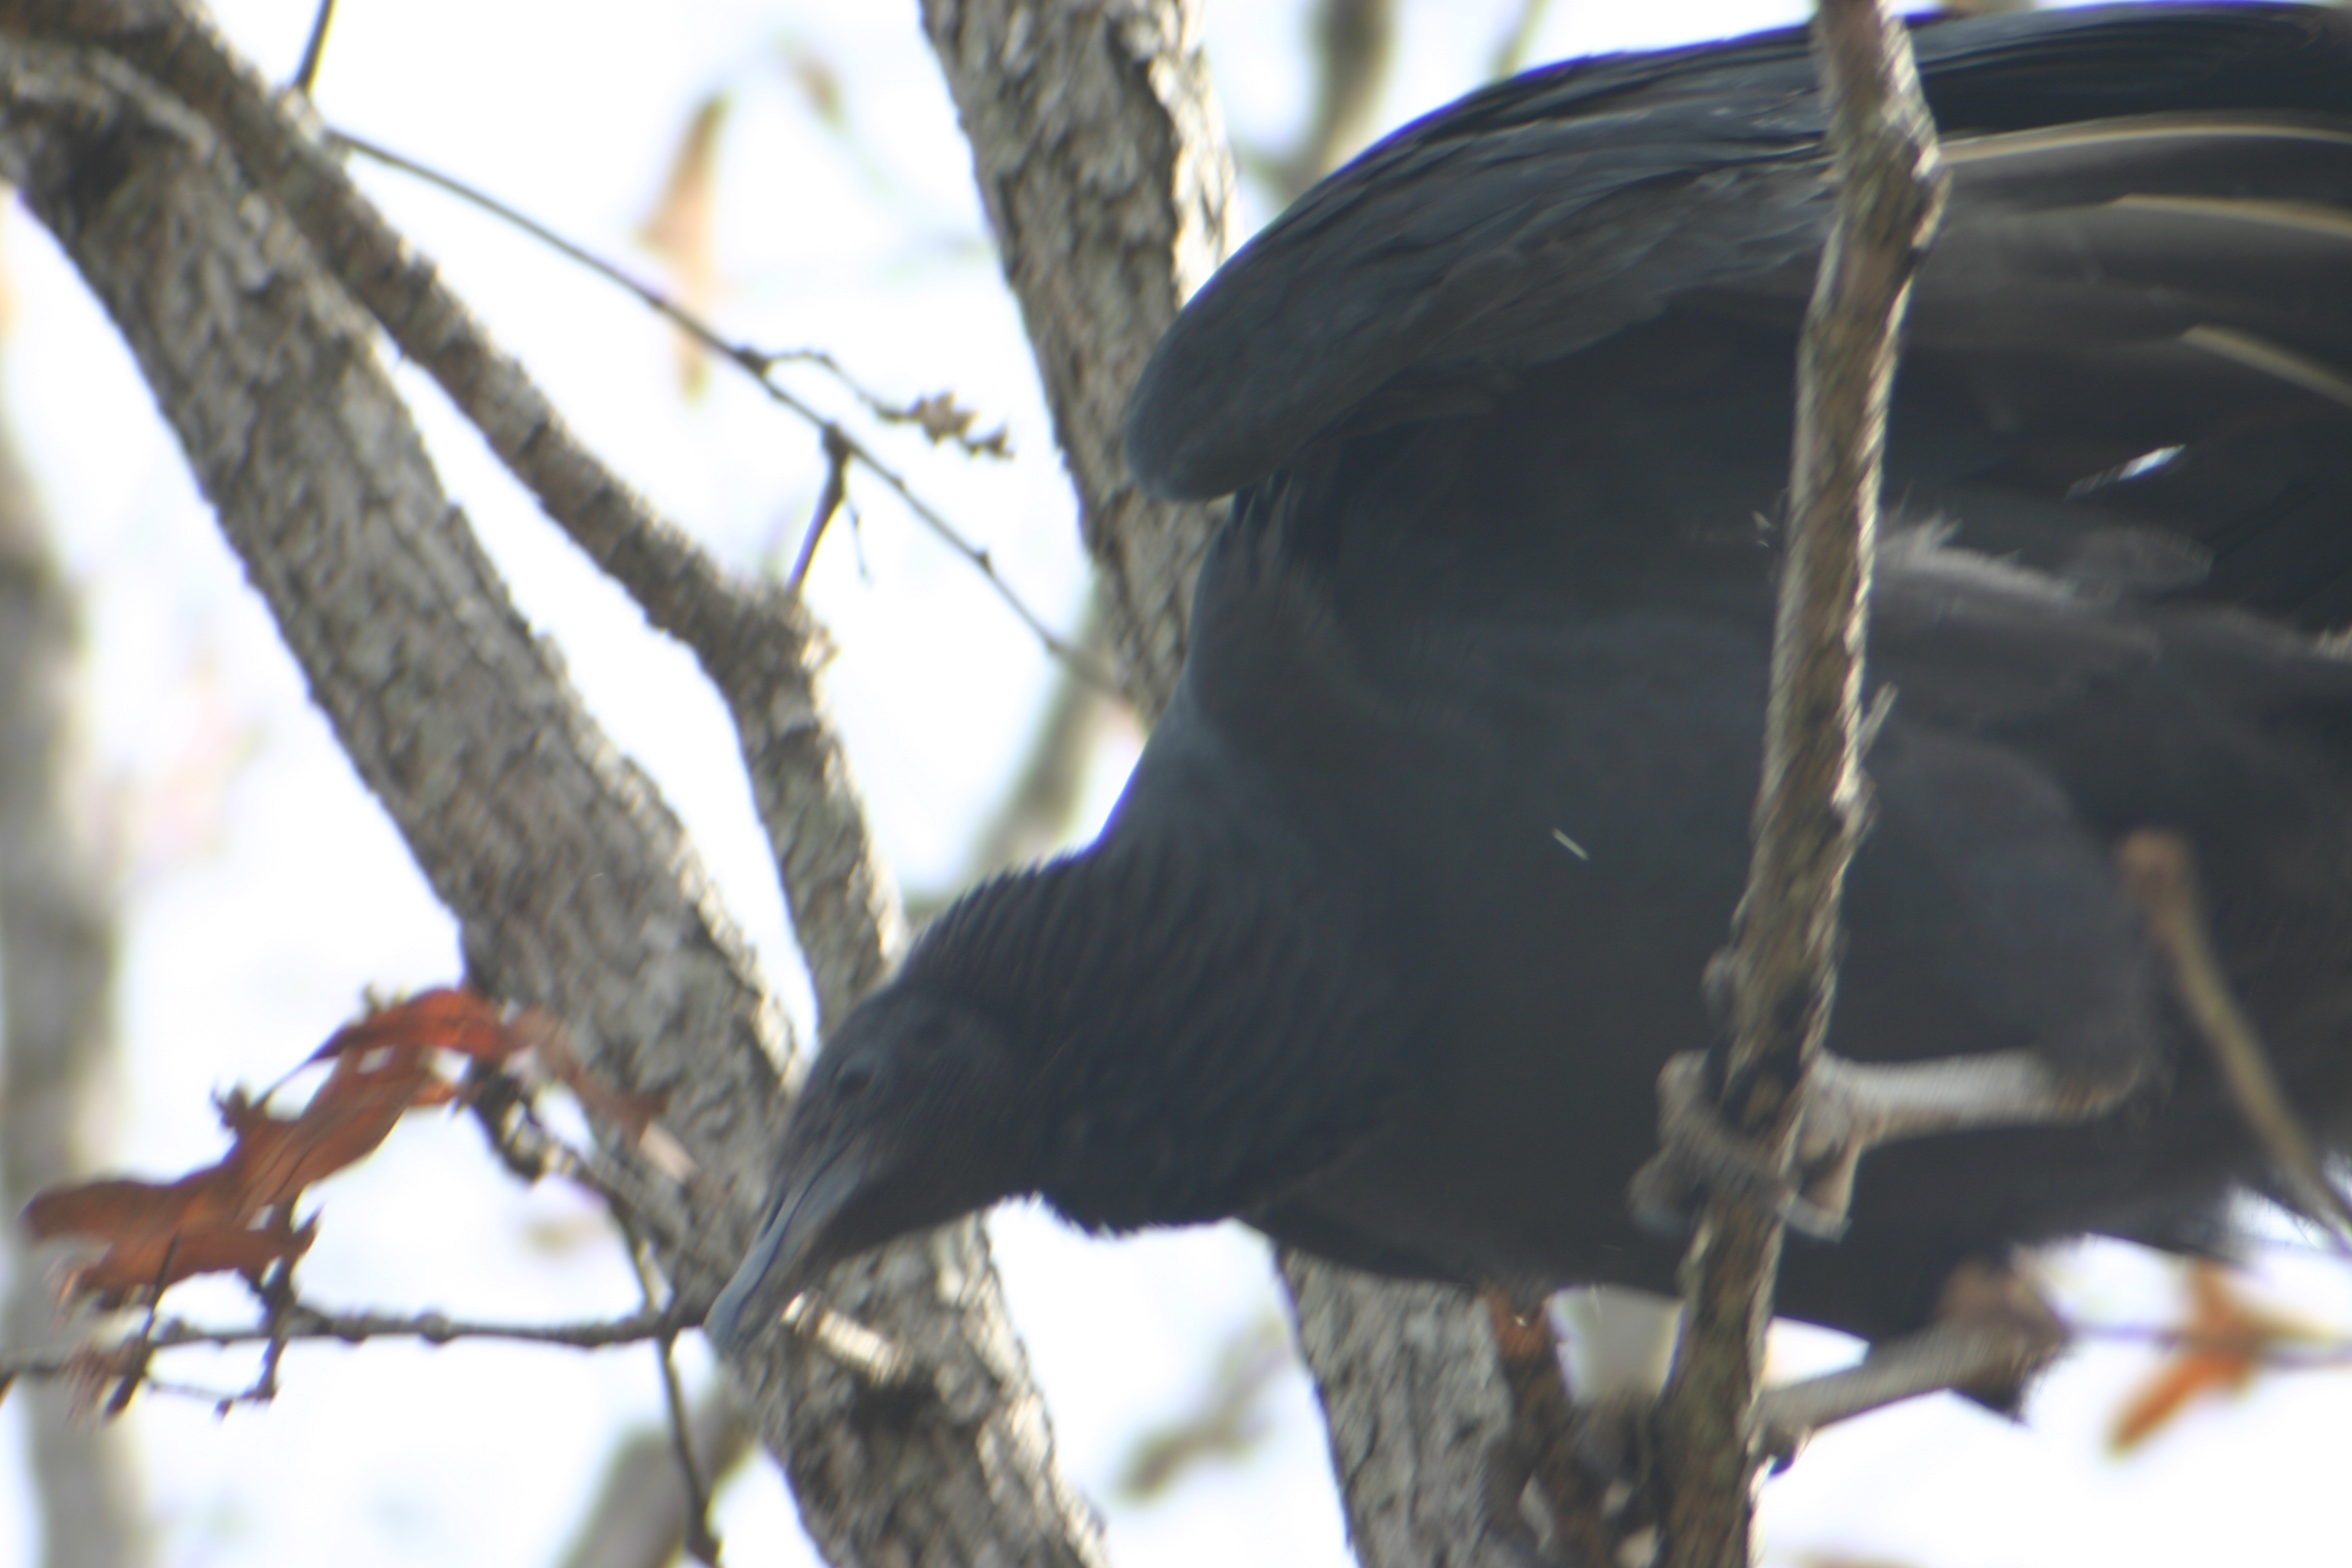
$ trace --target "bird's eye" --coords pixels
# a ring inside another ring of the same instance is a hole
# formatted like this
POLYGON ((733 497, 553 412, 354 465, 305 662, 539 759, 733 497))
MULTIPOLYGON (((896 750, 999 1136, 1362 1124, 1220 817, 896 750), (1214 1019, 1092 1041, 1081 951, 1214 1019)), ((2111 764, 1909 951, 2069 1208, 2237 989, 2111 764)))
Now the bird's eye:
POLYGON ((860 1061, 845 1064, 835 1081, 835 1091, 839 1098, 851 1099, 861 1097, 872 1088, 877 1076, 877 1070, 871 1063, 860 1061))

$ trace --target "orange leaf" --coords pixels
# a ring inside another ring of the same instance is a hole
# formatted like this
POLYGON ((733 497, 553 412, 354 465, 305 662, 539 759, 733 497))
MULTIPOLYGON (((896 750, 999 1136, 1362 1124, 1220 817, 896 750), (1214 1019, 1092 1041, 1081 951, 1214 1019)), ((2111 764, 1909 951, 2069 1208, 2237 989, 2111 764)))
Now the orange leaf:
POLYGON ((434 1070, 434 1050, 454 1050, 495 1066, 531 1042, 505 1025, 495 1004, 470 991, 445 987, 380 1010, 340 1030, 310 1059, 332 1059, 327 1078, 299 1114, 283 1118, 235 1089, 219 1101, 219 1114, 235 1141, 223 1160, 168 1184, 118 1178, 55 1189, 37 1195, 25 1212, 28 1226, 39 1238, 78 1235, 108 1244, 103 1255, 68 1276, 68 1293, 91 1293, 114 1303, 204 1272, 235 1271, 257 1279, 273 1264, 307 1252, 316 1224, 290 1229, 290 1211, 305 1188, 373 1152, 406 1110, 455 1100, 457 1089, 434 1070))
POLYGON ((2188 1277, 2193 1300, 2190 1322, 2181 1332, 2176 1352, 2119 1411, 2110 1436, 2110 1448, 2120 1455, 2147 1441, 2200 1396, 2242 1391, 2276 1345, 2312 1337, 2308 1329, 2264 1313, 2239 1298, 2231 1289, 2227 1270, 2208 1261, 2192 1264, 2188 1277))
MULTIPOLYGON (((719 136, 730 105, 724 94, 714 93, 698 103, 672 162, 670 171, 654 207, 638 230, 637 239, 669 268, 677 282, 677 303, 691 315, 706 316, 719 293, 719 271, 715 258, 716 162, 719 136)), ((707 375, 707 358, 699 344, 680 333, 678 361, 682 389, 689 399, 699 395, 707 375)))
POLYGON ((44 1191, 34 1197, 25 1209, 25 1220, 35 1237, 45 1240, 70 1235, 107 1239, 129 1239, 171 1236, 190 1227, 236 1222, 235 1213, 218 1179, 223 1167, 215 1164, 167 1185, 128 1179, 104 1180, 44 1191))
POLYGON ((249 1228, 256 1212, 240 1205, 229 1162, 223 1162, 166 1185, 123 1179, 102 1181, 40 1193, 25 1210, 28 1226, 37 1237, 84 1237, 108 1243, 101 1257, 69 1272, 63 1285, 66 1295, 96 1294, 110 1304, 146 1294, 200 1273, 234 1270, 257 1279, 278 1258, 299 1257, 310 1246, 316 1226, 291 1232, 281 1224, 266 1229, 249 1228))
POLYGON ((496 1065, 522 1046, 505 1023, 495 1002, 463 987, 445 987, 425 992, 404 1002, 383 1007, 337 1031, 309 1060, 315 1061, 352 1052, 388 1047, 416 1047, 451 1050, 496 1065))
POLYGON ((89 1293, 114 1305, 202 1273, 234 1271, 257 1281, 278 1260, 301 1258, 316 1238, 316 1220, 294 1230, 275 1226, 258 1229, 213 1227, 187 1230, 165 1238, 147 1237, 114 1244, 99 1260, 70 1272, 64 1285, 68 1295, 89 1293))

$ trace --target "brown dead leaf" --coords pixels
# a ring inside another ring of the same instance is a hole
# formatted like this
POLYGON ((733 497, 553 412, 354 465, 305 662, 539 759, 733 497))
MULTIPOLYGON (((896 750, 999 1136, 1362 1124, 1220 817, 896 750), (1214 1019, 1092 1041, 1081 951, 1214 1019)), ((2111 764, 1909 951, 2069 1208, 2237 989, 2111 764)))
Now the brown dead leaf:
POLYGON ((523 1047, 494 1001, 459 986, 425 991, 405 1001, 376 1009, 365 1017, 341 1029, 309 1059, 316 1061, 344 1053, 389 1047, 412 1046, 456 1051, 492 1064, 501 1062, 523 1047))
POLYGON ((2192 1402, 2208 1395, 2242 1392, 2276 1346, 2314 1338, 2310 1329, 2266 1313, 2241 1299, 2231 1287, 2229 1272, 2220 1265, 2200 1261, 2189 1266, 2192 1314, 2172 1355, 2120 1410, 2110 1436, 2110 1450, 2120 1455, 2139 1447, 2173 1421, 2192 1402))
POLYGON ((99 1258, 68 1271, 60 1285, 65 1299, 91 1295, 110 1306, 148 1296, 183 1279, 207 1272, 237 1272, 256 1280, 278 1259, 298 1258, 309 1248, 316 1226, 251 1228, 258 1210, 242 1210, 237 1203, 232 1157, 169 1184, 111 1179, 38 1194, 24 1211, 28 1228, 40 1240, 79 1236, 108 1243, 99 1258))
POLYGON ((235 1140, 224 1159, 169 1184, 110 1178, 37 1194, 26 1211, 26 1224, 39 1239, 78 1236, 107 1244, 102 1256, 68 1275, 67 1295, 94 1295, 110 1306, 146 1296, 196 1274, 234 1271, 257 1281, 273 1265, 302 1257, 314 1238, 316 1221, 293 1228, 292 1208, 305 1188, 373 1153, 407 1110, 451 1102, 459 1090, 435 1069, 435 1051, 447 1049, 498 1066, 528 1043, 503 1022, 494 1003, 471 992, 442 988, 382 1009, 337 1032, 310 1060, 332 1059, 327 1078, 299 1113, 283 1118, 236 1089, 218 1101, 218 1114, 235 1140))
MULTIPOLYGON (((671 271, 677 304, 691 316, 707 317, 720 290, 715 251, 717 147, 730 105, 724 93, 713 93, 700 101, 689 121, 656 204, 636 232, 639 242, 671 271)), ((700 395, 708 377, 709 359, 701 345, 681 331, 677 337, 681 389, 689 401, 700 395)))
POLYGON ((667 1091, 633 1092, 619 1089, 593 1074, 579 1058, 560 1019, 543 1008, 526 1008, 510 1026, 517 1037, 526 1041, 544 1068, 568 1088, 591 1117, 618 1128, 663 1172, 677 1180, 685 1181, 696 1168, 684 1148, 656 1120, 667 1107, 667 1091))
POLYGON ((163 1238, 146 1237, 129 1243, 118 1241, 92 1264, 68 1271, 61 1284, 66 1297, 93 1296, 108 1306, 145 1298, 184 1279, 205 1273, 235 1272, 257 1284, 277 1262, 299 1259, 316 1240, 316 1219, 294 1229, 276 1226, 248 1229, 215 1227, 188 1229, 163 1238))

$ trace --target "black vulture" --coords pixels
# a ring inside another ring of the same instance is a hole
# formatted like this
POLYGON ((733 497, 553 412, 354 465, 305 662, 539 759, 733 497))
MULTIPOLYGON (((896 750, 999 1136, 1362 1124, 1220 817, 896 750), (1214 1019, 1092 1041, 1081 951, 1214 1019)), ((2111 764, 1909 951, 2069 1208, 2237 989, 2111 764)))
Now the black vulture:
MULTIPOLYGON (((1132 400, 1127 447, 1136 477, 1166 496, 1238 494, 1203 563, 1182 684, 1099 839, 1076 855, 983 884, 942 914, 823 1051, 782 1140, 766 1228, 709 1321, 722 1344, 763 1323, 831 1264, 896 1236, 1023 1194, 1104 1232, 1238 1216, 1290 1246, 1386 1274, 1531 1288, 1602 1281, 1670 1291, 1681 1243, 1635 1224, 1627 1183, 1656 1148, 1660 1066, 1719 1036, 1701 980, 1742 890, 1757 778, 1797 326, 1832 209, 1821 100, 1803 31, 1792 31, 1537 69, 1410 124, 1311 192, 1232 260, 1168 332, 1132 400)), ((2114 859, 2126 835, 2160 827, 2194 847, 2214 942, 2294 1104, 2323 1142, 2352 1136, 2352 660, 2328 633, 2352 620, 2352 16, 2290 5, 2130 5, 1914 24, 1917 56, 1954 178, 1948 218, 1916 284, 1891 428, 1885 540, 1871 629, 1875 816, 1853 870, 1831 1047, 1864 1063, 2026 1052, 2056 1079, 2117 1097, 2091 1122, 1970 1131, 1884 1147, 1864 1160, 1844 1240, 1791 1247, 1779 1310, 1877 1340, 1921 1325, 1957 1264, 2086 1232, 2189 1249, 2214 1244, 2231 1187, 2268 1170, 2190 1029, 2114 859)))

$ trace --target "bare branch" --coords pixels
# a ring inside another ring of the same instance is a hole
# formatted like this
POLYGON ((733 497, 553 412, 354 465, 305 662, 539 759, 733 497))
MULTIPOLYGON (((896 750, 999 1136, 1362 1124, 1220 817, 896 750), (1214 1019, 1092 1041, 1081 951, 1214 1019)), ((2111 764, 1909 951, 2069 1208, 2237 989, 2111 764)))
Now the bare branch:
POLYGON ((1198 42, 1198 0, 1077 0, 1041 11, 1006 0, 923 0, 924 21, 973 151, 976 179, 1013 294, 1020 302, 1056 430, 1078 495, 1082 532, 1101 573, 1123 690, 1153 717, 1171 696, 1184 650, 1193 572, 1223 509, 1160 501, 1141 493, 1127 472, 1123 453, 1125 404, 1144 363, 1182 301, 1222 260, 1232 222, 1234 175, 1198 42))
POLYGON ((501 1322, 456 1318, 438 1312, 406 1314, 325 1311, 297 1301, 274 1323, 267 1321, 246 1327, 211 1326, 163 1319, 135 1341, 114 1345, 81 1346, 0 1354, 0 1377, 49 1378, 67 1374, 84 1357, 110 1362, 121 1348, 133 1342, 150 1353, 195 1345, 212 1349, 326 1341, 350 1345, 383 1339, 412 1340, 436 1347, 469 1340, 592 1349, 656 1341, 696 1325, 700 1312, 679 1308, 648 1309, 619 1318, 546 1324, 501 1322))
MULTIPOLYGON (((677 1470, 686 1497, 681 1545, 692 1561, 718 1568, 721 1547, 709 1520, 709 1489, 695 1448, 685 1396, 677 1370, 674 1352, 677 1329, 670 1328, 654 1337, 677 1470)), ((626 1225, 625 1216, 621 1216, 631 1258, 649 1311, 659 1311, 664 1292, 654 1257, 641 1237, 626 1225)))
MULTIPOLYGON (((829 354, 814 350, 765 351, 726 341, 706 323, 662 293, 530 217, 446 174, 348 133, 330 131, 325 139, 333 147, 348 149, 426 181, 492 214, 573 261, 625 289, 721 360, 744 371, 779 405, 818 430, 836 477, 844 461, 856 461, 894 492, 913 516, 977 572, 1050 655, 1079 669, 1086 678, 1108 687, 1108 676, 1088 665, 1070 642, 1053 631, 997 572, 991 555, 911 488, 903 476, 844 428, 775 380, 776 367, 793 363, 814 364, 831 374, 879 417, 893 423, 921 423, 914 405, 895 405, 863 387, 829 354)), ((512 395, 520 367, 509 364, 504 383, 478 388, 442 378, 443 386, 478 425, 502 396, 512 395)), ((968 454, 1003 456, 1001 437, 975 439, 958 436, 958 442, 968 454)), ((480 341, 480 328, 467 321, 457 342, 446 346, 460 363, 474 357, 466 340, 480 341)), ((535 483, 533 491, 583 547, 595 551, 535 483)), ((624 578, 650 616, 691 644, 685 632, 663 624, 658 609, 624 578)), ((423 319, 419 312, 385 322, 401 338, 400 321, 423 319)), ((517 468, 517 476, 532 484, 531 475, 517 468)), ((403 348, 415 353, 417 346, 402 338, 403 348)), ((501 450, 511 466, 519 460, 501 450)), ((502 359, 491 349, 484 357, 502 359)))
MULTIPOLYGON (((1915 270, 1940 210, 1944 184, 1906 30, 1877 0, 1821 0, 1813 47, 1828 103, 1840 200, 1800 344, 1790 513, 1773 647, 1763 771, 1749 879, 1733 931, 1734 1041, 1721 1105, 1726 1120, 1760 1141, 1785 1168, 1796 1133, 1799 1087, 1828 1026, 1843 880, 1859 833, 1866 787, 1861 772, 1862 660, 1886 415, 1896 357, 1896 332, 1915 270)), ((1662 1411, 1666 1563, 1687 1568, 1733 1568, 1749 1562, 1751 1425, 1780 1244, 1780 1219, 1737 1195, 1714 1195, 1705 1206, 1684 1272, 1689 1310, 1681 1355, 1662 1411)))
POLYGON ((1439 1285, 1381 1283, 1294 1252, 1281 1258, 1302 1348, 1313 1360, 1353 1549, 1364 1568, 1521 1568, 1530 1560, 1528 1531, 1516 1509, 1528 1473, 1522 1468, 1496 1487, 1497 1459, 1514 1449, 1513 1412, 1499 1369, 1487 1310, 1468 1291, 1439 1285))
POLYGON ((2323 1227, 2339 1256, 2352 1257, 2352 1205, 2329 1177, 2316 1145, 2281 1086, 2259 1031, 2237 1002, 2211 942, 2189 844, 2177 832, 2145 829, 2128 836, 2115 852, 2125 889, 2140 906, 2150 934, 2168 963, 2177 994, 2205 1042, 2246 1125, 2275 1163, 2301 1211, 2323 1227))

